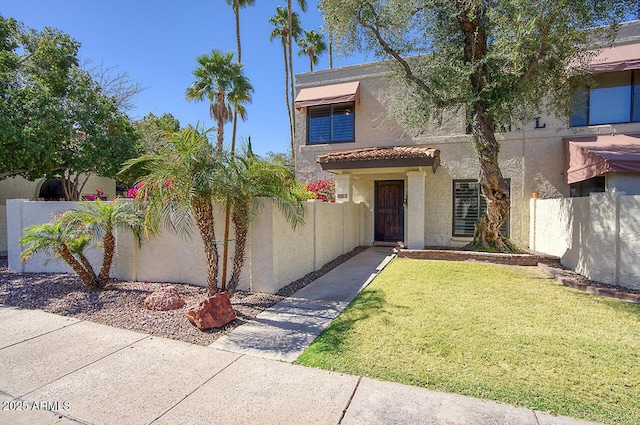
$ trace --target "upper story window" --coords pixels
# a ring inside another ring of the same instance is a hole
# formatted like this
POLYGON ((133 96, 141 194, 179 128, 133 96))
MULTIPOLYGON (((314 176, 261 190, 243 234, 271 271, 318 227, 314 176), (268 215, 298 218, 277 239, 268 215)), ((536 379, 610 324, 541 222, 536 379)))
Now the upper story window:
POLYGON ((600 74, 595 77, 596 86, 587 93, 578 94, 570 122, 570 126, 579 126, 636 122, 640 122, 640 70, 624 71, 600 74))
POLYGON ((307 107, 307 144, 329 143, 352 142, 355 140, 355 123, 354 102, 348 102, 334 104, 314 106, 307 107))

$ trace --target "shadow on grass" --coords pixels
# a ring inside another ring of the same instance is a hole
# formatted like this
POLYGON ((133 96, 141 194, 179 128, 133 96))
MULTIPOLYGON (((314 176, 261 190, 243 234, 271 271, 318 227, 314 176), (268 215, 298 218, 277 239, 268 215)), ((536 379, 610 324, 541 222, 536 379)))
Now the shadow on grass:
POLYGON ((383 290, 367 289, 358 295, 345 311, 333 321, 329 327, 323 332, 320 335, 313 344, 312 348, 316 353, 331 352, 340 352, 350 332, 358 321, 364 320, 375 314, 381 314, 386 301, 386 297, 383 290))

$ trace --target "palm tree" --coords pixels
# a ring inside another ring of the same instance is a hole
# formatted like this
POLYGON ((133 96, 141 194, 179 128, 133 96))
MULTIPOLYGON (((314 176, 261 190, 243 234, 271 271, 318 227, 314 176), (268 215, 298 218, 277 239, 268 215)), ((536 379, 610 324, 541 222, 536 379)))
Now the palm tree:
POLYGON ((252 6, 255 4, 255 0, 226 0, 227 4, 233 7, 234 12, 235 16, 236 34, 237 46, 237 59, 238 63, 241 63, 241 50, 240 27, 240 8, 248 6, 252 6))
POLYGON ((288 222, 294 227, 304 223, 304 216, 306 211, 305 204, 301 198, 296 196, 296 185, 295 178, 286 167, 272 163, 253 154, 249 148, 242 156, 235 158, 229 169, 227 185, 232 189, 228 191, 230 197, 225 201, 232 206, 232 219, 235 230, 235 250, 233 260, 233 269, 227 288, 228 292, 236 289, 244 263, 247 236, 250 225, 256 222, 257 214, 265 199, 271 199, 284 215, 288 222))
POLYGON ((140 166, 148 173, 142 178, 144 183, 136 195, 136 201, 145 204, 145 228, 152 233, 158 233, 161 224, 187 237, 191 236, 193 219, 202 238, 206 262, 208 292, 211 297, 218 291, 218 261, 219 257, 215 235, 213 201, 227 198, 224 173, 228 158, 223 151, 214 150, 209 141, 209 131, 198 127, 187 127, 168 136, 166 144, 157 153, 145 155, 127 162, 122 172, 134 166, 140 166))
POLYGON ((199 65, 192 73, 196 79, 186 91, 186 100, 197 101, 209 100, 210 116, 217 121, 217 141, 216 145, 218 152, 222 152, 224 144, 224 124, 231 121, 233 104, 229 94, 234 92, 235 102, 250 102, 253 88, 243 73, 242 65, 233 61, 233 52, 226 53, 213 49, 210 55, 203 54, 196 59, 199 65), (241 88, 245 91, 240 93, 241 88))
POLYGON ((299 56, 304 55, 309 56, 310 71, 313 72, 313 65, 317 65, 319 61, 319 56, 327 50, 327 46, 324 40, 323 34, 319 33, 314 30, 304 31, 304 38, 298 39, 298 45, 300 49, 298 53, 299 56))
POLYGON ((293 39, 297 40, 300 36, 302 31, 300 25, 298 14, 293 11, 291 15, 291 22, 289 25, 289 15, 287 10, 279 6, 276 8, 276 14, 268 21, 276 27, 271 31, 270 40, 272 41, 277 38, 280 38, 283 49, 285 72, 285 92, 288 115, 290 127, 290 142, 292 155, 294 155, 294 122, 292 108, 292 101, 293 87, 290 88, 290 77, 292 83, 291 65, 288 54, 289 40, 293 39))
MULTIPOLYGON (((297 36, 292 32, 289 32, 288 37, 288 57, 290 66, 289 69, 289 73, 291 104, 293 105, 295 98, 294 82, 293 61, 292 47, 294 39, 297 42, 299 35, 297 36)), ((292 0, 287 0, 288 28, 294 28, 294 13, 292 10, 292 0)), ((292 138, 294 138, 296 129, 295 124, 294 109, 291 110, 292 130, 292 138)), ((307 5, 305 0, 298 0, 298 4, 303 12, 306 12, 307 5)))
POLYGON ((64 259, 78 275, 86 286, 92 289, 103 289, 109 281, 109 276, 116 244, 115 229, 128 229, 139 235, 142 222, 142 217, 130 202, 119 200, 112 202, 96 201, 83 203, 78 210, 70 210, 46 223, 28 227, 20 241, 21 246, 27 246, 20 257, 24 261, 37 252, 42 251, 52 253, 56 256, 64 259), (86 249, 92 241, 103 247, 103 259, 100 271, 97 275, 84 253, 86 249))
POLYGON ((108 282, 116 245, 116 237, 114 231, 119 229, 132 231, 140 243, 139 237, 142 224, 142 215, 129 201, 117 200, 113 202, 103 202, 97 199, 93 202, 83 203, 79 209, 70 211, 65 215, 64 219, 91 236, 94 241, 101 240, 100 244, 103 249, 103 262, 98 277, 98 281, 102 288, 108 282))

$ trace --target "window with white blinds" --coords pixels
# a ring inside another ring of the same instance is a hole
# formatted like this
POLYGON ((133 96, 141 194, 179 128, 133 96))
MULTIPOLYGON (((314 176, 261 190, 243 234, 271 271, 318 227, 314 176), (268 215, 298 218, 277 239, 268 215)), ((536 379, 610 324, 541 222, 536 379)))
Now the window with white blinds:
MULTIPOLYGON (((487 205, 485 199, 481 193, 480 186, 476 180, 453 180, 453 227, 452 232, 453 236, 473 237, 476 224, 479 220, 486 212, 487 205)), ((503 223, 500 229, 501 234, 509 237, 509 215, 503 223)), ((508 185, 510 186, 510 180, 506 179, 508 185)))
POLYGON ((307 144, 344 142, 351 142, 355 140, 354 133, 354 102, 308 107, 307 115, 308 119, 307 124, 307 144))

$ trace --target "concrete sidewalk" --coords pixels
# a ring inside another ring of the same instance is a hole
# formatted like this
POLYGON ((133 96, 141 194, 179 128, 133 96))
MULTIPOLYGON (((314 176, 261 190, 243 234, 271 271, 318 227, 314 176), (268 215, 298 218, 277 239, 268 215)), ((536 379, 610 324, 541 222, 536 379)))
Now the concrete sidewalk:
POLYGON ((313 341, 351 302, 357 295, 394 256, 391 248, 372 247, 358 254, 276 305, 264 311, 250 322, 234 329, 228 334, 215 341, 210 347, 241 354, 247 354, 267 359, 294 362, 313 341))
POLYGON ((0 363, 2 367, 0 374, 0 424, 202 424, 307 424, 322 425, 417 424, 478 425, 487 424, 576 425, 589 423, 566 418, 556 417, 531 410, 403 385, 347 375, 193 345, 51 314, 36 310, 22 310, 0 305, 0 363))

